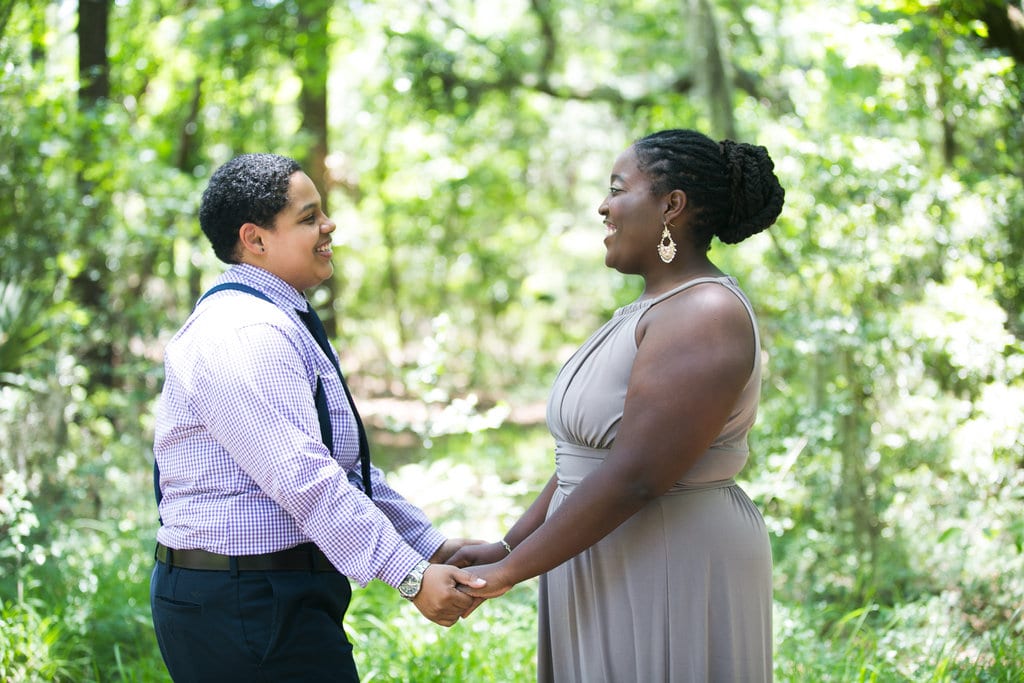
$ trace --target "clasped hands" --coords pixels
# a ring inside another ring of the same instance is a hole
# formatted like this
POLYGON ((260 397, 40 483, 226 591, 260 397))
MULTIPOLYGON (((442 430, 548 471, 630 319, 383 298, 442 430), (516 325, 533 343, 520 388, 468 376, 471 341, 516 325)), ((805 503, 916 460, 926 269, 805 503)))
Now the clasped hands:
POLYGON ((424 572, 420 593, 411 601, 427 619, 448 628, 461 618, 468 617, 485 599, 500 596, 514 585, 505 578, 499 561, 508 554, 501 544, 465 539, 448 539, 430 559, 431 564, 424 572))

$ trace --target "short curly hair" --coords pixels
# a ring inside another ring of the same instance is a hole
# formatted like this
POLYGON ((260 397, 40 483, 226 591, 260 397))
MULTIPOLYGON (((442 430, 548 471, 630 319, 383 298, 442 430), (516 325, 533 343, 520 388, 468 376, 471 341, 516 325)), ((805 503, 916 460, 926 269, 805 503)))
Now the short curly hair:
POLYGON ((639 168, 651 181, 652 193, 664 194, 676 189, 683 190, 696 210, 693 237, 697 245, 708 249, 714 235, 726 243, 737 243, 769 227, 781 213, 785 192, 773 171, 774 164, 764 147, 730 141, 715 142, 703 134, 693 130, 671 129, 653 133, 636 141, 633 145, 639 168))
POLYGON ((224 164, 214 172, 202 196, 199 212, 200 227, 210 241, 216 255, 221 261, 231 264, 238 262, 237 249, 240 225, 249 222, 268 228, 274 228, 274 218, 287 204, 290 179, 294 173, 302 170, 298 162, 290 158, 274 154, 240 154, 224 164))

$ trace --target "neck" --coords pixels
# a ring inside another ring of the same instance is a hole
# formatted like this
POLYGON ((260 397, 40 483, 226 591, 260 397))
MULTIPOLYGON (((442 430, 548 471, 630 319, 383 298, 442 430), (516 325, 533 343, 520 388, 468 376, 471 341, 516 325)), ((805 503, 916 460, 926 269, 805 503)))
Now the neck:
POLYGON ((644 299, 657 296, 691 280, 703 277, 721 277, 725 274, 708 259, 705 253, 688 259, 678 259, 671 264, 659 264, 649 272, 644 274, 644 289, 640 298, 644 299))

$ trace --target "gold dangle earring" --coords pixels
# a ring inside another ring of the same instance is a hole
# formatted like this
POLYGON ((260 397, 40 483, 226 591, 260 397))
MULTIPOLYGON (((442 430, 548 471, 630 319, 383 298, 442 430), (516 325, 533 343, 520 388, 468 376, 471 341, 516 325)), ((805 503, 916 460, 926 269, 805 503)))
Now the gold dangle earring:
POLYGON ((667 222, 663 222, 663 232, 658 247, 658 252, 662 261, 667 264, 672 262, 676 254, 676 245, 672 238, 667 222))

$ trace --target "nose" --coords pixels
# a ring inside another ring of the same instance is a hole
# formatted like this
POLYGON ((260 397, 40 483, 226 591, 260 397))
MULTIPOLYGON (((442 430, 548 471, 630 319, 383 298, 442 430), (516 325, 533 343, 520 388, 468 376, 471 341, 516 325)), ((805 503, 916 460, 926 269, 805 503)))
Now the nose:
POLYGON ((598 213, 602 216, 608 216, 608 202, 606 197, 601 203, 598 208, 598 213))
POLYGON ((320 227, 322 233, 328 234, 332 233, 336 228, 336 223, 329 217, 325 215, 324 220, 320 227))

